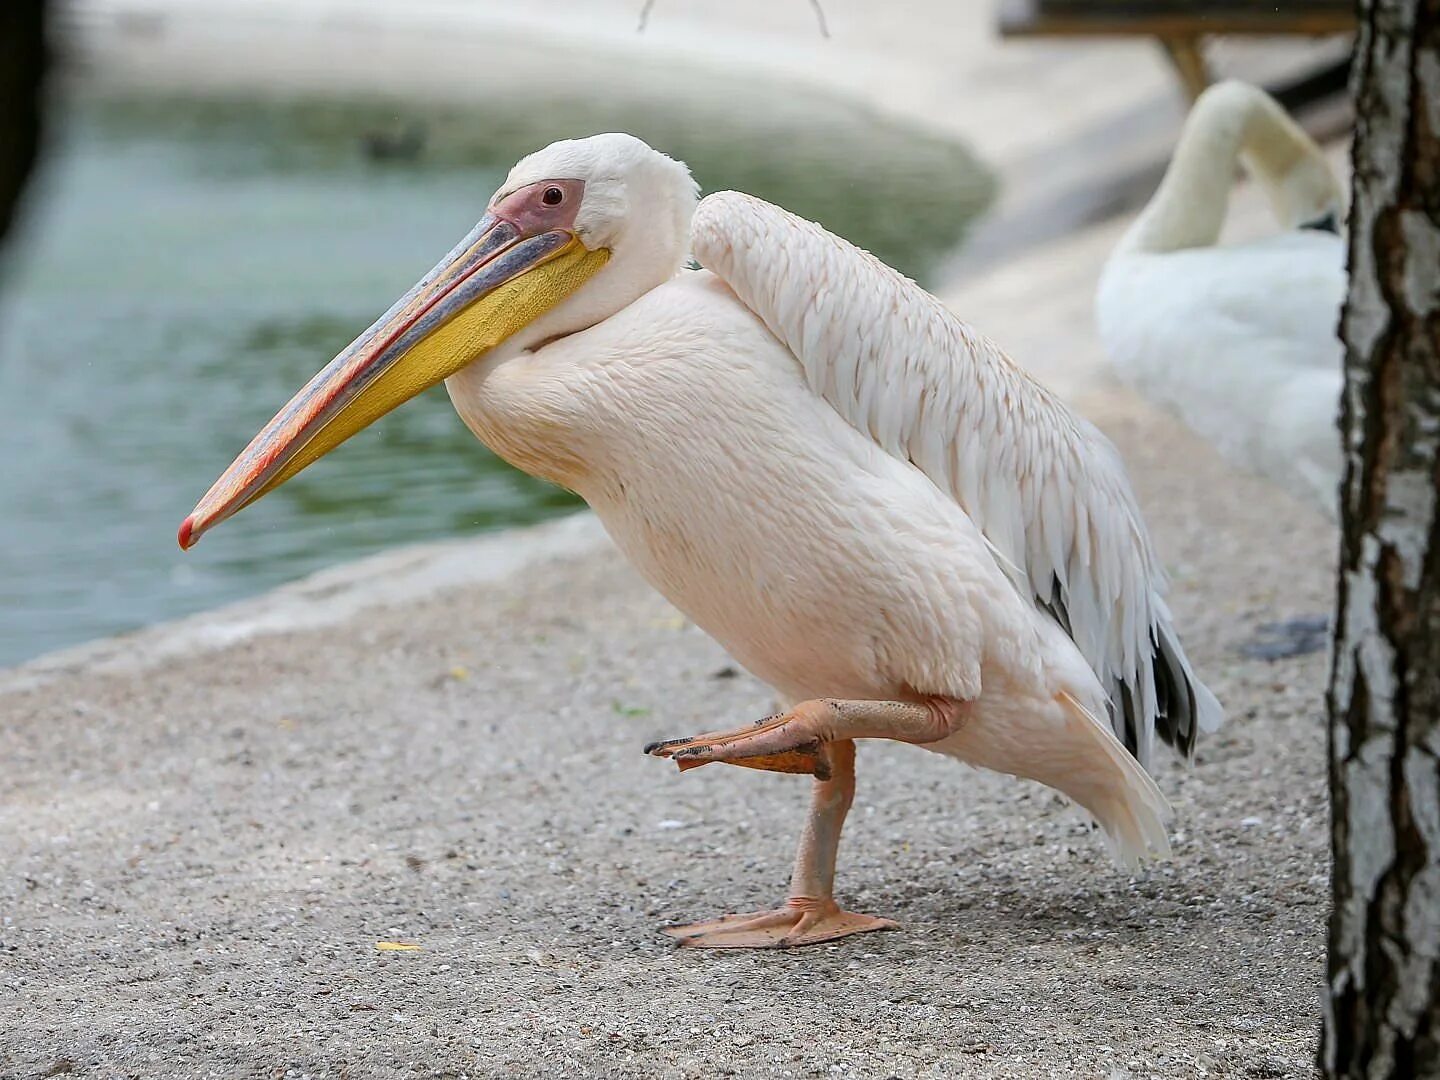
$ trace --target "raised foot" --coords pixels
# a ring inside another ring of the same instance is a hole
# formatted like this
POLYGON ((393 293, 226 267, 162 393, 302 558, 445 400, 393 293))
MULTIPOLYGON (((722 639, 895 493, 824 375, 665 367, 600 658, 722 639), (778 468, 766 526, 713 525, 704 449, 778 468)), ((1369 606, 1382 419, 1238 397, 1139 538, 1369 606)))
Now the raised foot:
POLYGON ((833 900, 799 905, 790 903, 776 910, 740 915, 727 915, 707 922, 663 928, 662 932, 674 938, 679 946, 701 948, 790 948, 821 943, 864 932, 899 928, 893 920, 852 913, 842 910, 833 900))
POLYGON ((810 774, 824 781, 831 776, 832 766, 829 744, 815 732, 819 721, 807 713, 802 706, 791 712, 763 719, 746 728, 652 743, 644 748, 648 755, 673 759, 682 771, 715 762, 786 773, 810 774))

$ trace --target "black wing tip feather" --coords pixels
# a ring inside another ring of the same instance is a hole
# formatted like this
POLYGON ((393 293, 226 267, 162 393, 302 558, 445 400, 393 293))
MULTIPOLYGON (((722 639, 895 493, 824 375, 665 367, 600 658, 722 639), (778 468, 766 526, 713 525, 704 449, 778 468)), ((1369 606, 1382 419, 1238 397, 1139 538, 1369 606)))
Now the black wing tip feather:
MULTIPOLYGON (((1193 759, 1199 730, 1197 697, 1192 676, 1188 671, 1179 646, 1168 627, 1161 626, 1154 629, 1151 636, 1153 651, 1150 658, 1155 689, 1155 733, 1186 760, 1193 759)), ((1146 722, 1137 707, 1134 688, 1128 680, 1119 684, 1112 705, 1112 725, 1130 753, 1147 766, 1139 751, 1139 726, 1146 722)))
MULTIPOLYGON (((1199 730, 1197 695, 1181 649, 1168 625, 1157 625, 1151 632, 1151 662, 1156 696, 1155 730, 1160 739, 1188 760, 1193 758, 1199 730)), ((1146 719, 1139 710, 1133 678, 1111 682, 1109 709, 1112 729, 1131 755, 1145 765, 1140 750, 1140 730, 1146 719)), ((1051 598, 1047 601, 1036 599, 1073 640, 1073 633, 1063 590, 1057 576, 1052 578, 1051 598)))
POLYGON ((1197 696, 1192 675, 1188 670, 1178 643, 1167 626, 1160 626, 1152 636, 1155 646, 1152 661, 1157 694, 1157 732, 1162 740, 1187 759, 1193 758, 1199 730, 1197 696))
MULTIPOLYGON (((1128 752, 1144 765, 1139 748, 1139 730, 1143 719, 1137 715, 1133 690, 1128 682, 1121 682, 1119 686, 1118 703, 1120 707, 1119 718, 1121 722, 1117 730, 1128 752)), ((1118 727, 1114 723, 1115 716, 1112 716, 1112 727, 1118 727)), ((1116 707, 1112 701, 1112 713, 1116 707)))

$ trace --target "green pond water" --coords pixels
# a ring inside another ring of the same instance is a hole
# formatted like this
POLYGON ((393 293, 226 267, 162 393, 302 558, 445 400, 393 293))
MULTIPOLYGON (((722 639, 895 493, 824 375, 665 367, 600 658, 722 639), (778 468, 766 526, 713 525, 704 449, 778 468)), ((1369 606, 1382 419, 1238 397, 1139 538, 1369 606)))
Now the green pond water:
POLYGON ((736 187, 775 201, 846 235, 922 281, 990 198, 989 175, 961 148, 889 125, 855 108, 816 104, 802 124, 780 116, 684 117, 653 110, 608 111, 596 102, 549 102, 523 116, 374 104, 81 99, 65 104, 0 284, 0 665, 243 597, 325 566, 401 543, 458 536, 540 520, 575 509, 574 496, 505 467, 472 438, 438 387, 397 411, 182 554, 173 540, 178 523, 234 455, 307 378, 364 328, 469 229, 513 160, 556 137, 628 129, 689 163, 705 191, 736 187))

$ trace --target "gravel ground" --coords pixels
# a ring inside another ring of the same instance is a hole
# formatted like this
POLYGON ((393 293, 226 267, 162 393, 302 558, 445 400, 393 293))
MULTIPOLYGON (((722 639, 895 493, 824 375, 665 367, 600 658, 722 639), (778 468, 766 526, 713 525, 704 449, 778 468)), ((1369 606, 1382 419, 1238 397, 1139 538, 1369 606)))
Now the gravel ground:
POLYGON ((900 745, 863 746, 859 794, 842 853, 840 895, 857 909, 899 918, 904 929, 788 953, 677 952, 657 925, 765 905, 781 897, 807 794, 803 779, 714 766, 685 776, 640 752, 645 741, 760 716, 772 698, 604 548, 517 575, 364 612, 332 627, 268 635, 125 672, 86 667, 0 693, 0 1076, 268 1077, 643 1076, 1275 1077, 1305 1075, 1317 1028, 1325 910, 1324 655, 1265 662, 1241 655, 1260 624, 1328 609, 1333 532, 1310 511, 1230 471, 1172 423, 1114 391, 1087 403, 1124 452, 1175 581, 1174 604, 1192 656, 1231 714, 1192 770, 1167 761, 1158 778, 1178 809, 1175 859, 1135 879, 1113 868, 1077 816, 1048 792, 900 745), (419 943, 416 951, 378 951, 382 940, 419 943))

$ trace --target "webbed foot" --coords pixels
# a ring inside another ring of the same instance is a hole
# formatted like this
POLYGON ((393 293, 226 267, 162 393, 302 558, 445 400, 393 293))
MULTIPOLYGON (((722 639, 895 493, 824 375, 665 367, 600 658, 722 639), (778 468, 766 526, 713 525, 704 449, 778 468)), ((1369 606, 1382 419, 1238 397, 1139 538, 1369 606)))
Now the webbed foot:
POLYGON ((864 932, 898 928, 898 924, 892 920, 843 911, 832 898, 820 901, 791 899, 779 909, 742 915, 728 915, 706 922, 663 928, 662 932, 674 938, 681 947, 708 948, 790 948, 821 943, 864 932))

